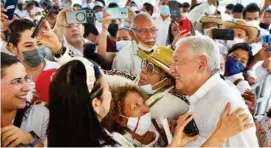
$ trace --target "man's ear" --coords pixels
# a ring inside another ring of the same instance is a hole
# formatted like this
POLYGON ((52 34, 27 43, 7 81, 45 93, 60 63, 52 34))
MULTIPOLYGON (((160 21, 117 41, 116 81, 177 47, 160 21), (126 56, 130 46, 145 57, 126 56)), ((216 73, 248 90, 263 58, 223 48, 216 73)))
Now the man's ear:
POLYGON ((138 44, 138 41, 137 41, 133 30, 129 30, 129 33, 132 39, 133 40, 137 42, 138 44))
POLYGON ((101 116, 101 107, 102 101, 99 99, 98 98, 94 98, 92 101, 92 106, 94 110, 98 116, 101 116))
POLYGON ((202 55, 203 56, 199 56, 199 65, 198 70, 199 72, 203 72, 208 66, 208 58, 206 56, 202 55))

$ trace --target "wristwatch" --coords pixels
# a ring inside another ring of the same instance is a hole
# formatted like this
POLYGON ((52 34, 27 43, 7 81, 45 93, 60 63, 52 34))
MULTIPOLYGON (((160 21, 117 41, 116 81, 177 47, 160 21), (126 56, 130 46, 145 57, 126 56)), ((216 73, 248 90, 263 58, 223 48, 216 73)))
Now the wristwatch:
POLYGON ((34 131, 30 131, 32 132, 28 132, 34 137, 34 141, 30 144, 29 145, 29 146, 34 147, 38 142, 40 138, 39 139, 39 135, 38 137, 37 135, 34 131))

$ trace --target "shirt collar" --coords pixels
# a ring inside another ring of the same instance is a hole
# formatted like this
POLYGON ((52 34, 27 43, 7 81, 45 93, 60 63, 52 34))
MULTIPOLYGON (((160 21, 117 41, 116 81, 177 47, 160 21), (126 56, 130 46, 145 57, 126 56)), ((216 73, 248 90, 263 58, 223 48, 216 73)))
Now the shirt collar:
POLYGON ((240 79, 244 80, 243 74, 241 73, 237 73, 239 74, 235 74, 231 76, 225 77, 225 79, 226 79, 232 82, 232 83, 238 79, 240 79))
POLYGON ((215 74, 209 78, 194 94, 190 97, 189 98, 190 105, 194 105, 202 98, 215 86, 219 79, 221 79, 219 75, 220 74, 215 74))

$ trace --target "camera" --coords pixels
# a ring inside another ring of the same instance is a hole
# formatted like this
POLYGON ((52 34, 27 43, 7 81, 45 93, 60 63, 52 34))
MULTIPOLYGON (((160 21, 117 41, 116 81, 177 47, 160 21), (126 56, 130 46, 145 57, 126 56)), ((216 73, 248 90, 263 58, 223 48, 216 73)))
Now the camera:
POLYGON ((93 10, 89 9, 83 9, 79 10, 70 12, 66 12, 66 20, 67 24, 94 24, 95 20, 95 14, 93 10))

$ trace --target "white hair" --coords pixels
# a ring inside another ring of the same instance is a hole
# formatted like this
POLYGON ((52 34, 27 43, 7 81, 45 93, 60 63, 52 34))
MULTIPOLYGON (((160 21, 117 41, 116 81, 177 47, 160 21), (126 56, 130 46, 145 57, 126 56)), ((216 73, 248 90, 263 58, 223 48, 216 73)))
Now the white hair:
POLYGON ((213 74, 219 72, 220 68, 220 54, 219 49, 215 42, 210 38, 206 36, 191 36, 179 40, 176 44, 177 50, 181 44, 184 44, 188 46, 197 56, 202 55, 203 55, 207 56, 208 60, 208 70, 213 74))

